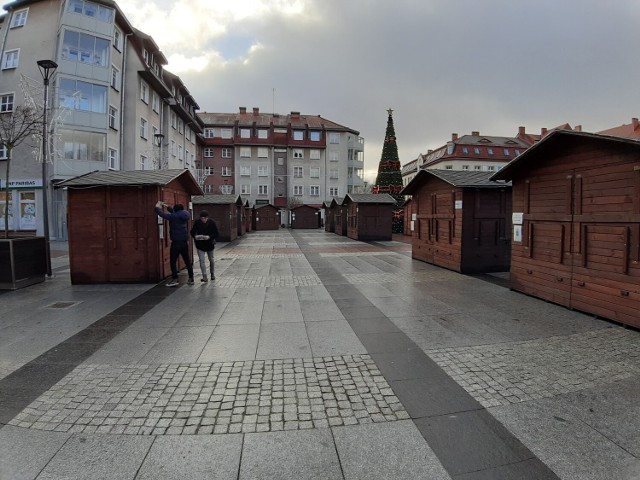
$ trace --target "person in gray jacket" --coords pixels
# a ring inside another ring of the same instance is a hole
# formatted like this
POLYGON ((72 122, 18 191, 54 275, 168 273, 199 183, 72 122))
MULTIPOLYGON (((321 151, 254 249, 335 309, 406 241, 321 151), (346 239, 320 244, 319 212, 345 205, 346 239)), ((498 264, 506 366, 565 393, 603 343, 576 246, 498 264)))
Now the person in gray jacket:
POLYGON ((205 255, 208 259, 211 280, 215 280, 214 267, 214 254, 215 242, 219 235, 219 232, 216 223, 210 218, 206 210, 202 210, 199 215, 200 218, 194 222, 190 234, 194 238, 202 274, 202 282, 208 282, 207 271, 205 255))
POLYGON ((178 279, 177 260, 179 256, 182 256, 188 272, 188 284, 193 286, 194 282, 192 263, 189 254, 189 236, 188 223, 190 219, 190 213, 184 209, 183 204, 175 204, 172 208, 163 202, 157 201, 155 208, 157 215, 169 221, 169 230, 171 242, 170 251, 170 265, 172 273, 172 281, 166 284, 167 287, 174 287, 179 285, 178 279), (163 207, 167 207, 168 213, 163 212, 163 207))

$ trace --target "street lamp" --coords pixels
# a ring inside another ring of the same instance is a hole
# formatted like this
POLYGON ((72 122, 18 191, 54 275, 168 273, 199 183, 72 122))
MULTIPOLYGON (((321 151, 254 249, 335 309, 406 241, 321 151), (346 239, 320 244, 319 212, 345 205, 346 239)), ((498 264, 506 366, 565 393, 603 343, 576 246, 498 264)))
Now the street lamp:
POLYGON ((50 249, 48 207, 47 188, 48 190, 47 161, 48 142, 47 135, 47 120, 48 92, 49 80, 59 65, 51 60, 38 60, 37 64, 44 81, 44 92, 42 150, 42 182, 43 204, 43 221, 45 241, 47 276, 50 278, 52 274, 50 249))
POLYGON ((158 168, 158 169, 162 169, 163 168, 162 143, 164 138, 164 134, 159 133, 155 133, 154 136, 155 146, 159 147, 158 168))

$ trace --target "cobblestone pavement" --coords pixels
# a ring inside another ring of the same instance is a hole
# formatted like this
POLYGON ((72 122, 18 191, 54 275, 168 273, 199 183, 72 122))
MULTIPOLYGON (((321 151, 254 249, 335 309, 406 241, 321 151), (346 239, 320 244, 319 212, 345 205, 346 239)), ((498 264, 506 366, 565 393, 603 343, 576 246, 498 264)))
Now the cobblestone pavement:
POLYGON ((636 376, 640 368, 640 339, 636 331, 613 328, 567 336, 547 338, 521 342, 427 350, 426 353, 454 379, 485 407, 499 406, 556 396, 608 384, 636 376))
POLYGON ((369 355, 353 355, 320 358, 145 366, 81 365, 12 420, 10 424, 19 427, 61 432, 146 435, 215 434, 260 432, 317 428, 385 422, 408 419, 408 415, 369 355))

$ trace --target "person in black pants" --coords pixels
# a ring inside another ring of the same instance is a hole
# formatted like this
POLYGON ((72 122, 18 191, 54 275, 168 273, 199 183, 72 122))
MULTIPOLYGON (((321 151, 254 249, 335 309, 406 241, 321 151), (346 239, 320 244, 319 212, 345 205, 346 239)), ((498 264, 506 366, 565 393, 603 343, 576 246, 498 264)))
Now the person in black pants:
POLYGON ((172 273, 172 281, 166 284, 167 287, 174 287, 179 285, 178 279, 177 262, 178 257, 182 256, 188 272, 188 285, 194 285, 194 277, 192 263, 189 254, 189 235, 188 224, 190 217, 189 212, 184 210, 183 204, 175 204, 173 208, 163 202, 159 201, 155 205, 155 210, 158 216, 169 221, 169 230, 171 242, 170 251, 170 265, 172 273), (163 207, 167 207, 168 213, 163 212, 163 207))
POLYGON ((209 269, 212 280, 215 280, 214 267, 214 254, 215 242, 219 234, 216 223, 210 218, 206 210, 202 210, 199 215, 201 219, 194 221, 190 234, 194 238, 202 274, 202 282, 208 282, 207 271, 207 266, 205 257, 208 257, 209 269))

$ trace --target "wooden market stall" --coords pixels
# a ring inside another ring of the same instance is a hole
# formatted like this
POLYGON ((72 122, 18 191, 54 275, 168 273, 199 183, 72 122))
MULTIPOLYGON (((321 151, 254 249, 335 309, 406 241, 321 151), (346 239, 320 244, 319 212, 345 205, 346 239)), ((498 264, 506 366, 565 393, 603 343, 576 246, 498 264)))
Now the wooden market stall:
POLYGON ((510 263, 511 203, 511 185, 503 181, 489 180, 493 172, 441 170, 424 169, 419 172, 400 193, 412 196, 412 212, 416 218, 412 235, 412 258, 463 273, 482 273, 508 271, 510 263))
POLYGON ((386 193, 380 194, 357 194, 349 193, 344 197, 343 204, 346 208, 347 212, 347 236, 352 239, 366 241, 380 240, 381 241, 390 241, 392 238, 392 229, 393 211, 397 201, 390 195, 386 193))
POLYGON ((640 328, 640 144, 637 140, 573 131, 554 131, 511 162, 491 178, 513 181, 513 241, 511 261, 511 288, 571 308, 594 314, 640 328))
POLYGON ((244 215, 245 221, 245 231, 247 232, 251 232, 252 230, 252 220, 253 222, 252 213, 252 208, 250 205, 249 200, 246 200, 245 205, 244 203, 245 211, 244 215))
POLYGON ((129 282, 156 283, 170 275, 169 254, 170 243, 168 221, 159 218, 154 209, 156 202, 160 200, 172 206, 180 202, 188 210, 192 195, 203 194, 189 170, 177 169, 173 170, 133 171, 111 171, 93 172, 58 183, 55 188, 67 188, 70 273, 72 284, 121 283, 129 282))
POLYGON ((331 202, 331 208, 335 226, 334 233, 343 236, 347 236, 347 206, 343 204, 344 199, 343 197, 338 199, 334 198, 331 202))
POLYGON ((229 242, 235 240, 238 235, 237 220, 237 208, 242 205, 242 200, 239 195, 229 194, 205 194, 207 195, 194 196, 192 200, 193 203, 194 215, 197 219, 201 210, 206 210, 211 218, 216 222, 219 232, 219 236, 218 241, 225 242, 229 242))
POLYGON ((278 230, 280 227, 280 213, 278 208, 270 204, 264 205, 255 205, 253 209, 253 230, 259 231, 266 230, 278 230))
POLYGON ((240 237, 246 234, 246 225, 245 212, 246 214, 245 203, 246 201, 241 197, 239 197, 240 203, 236 207, 237 223, 236 221, 237 227, 237 236, 240 237))
POLYGON ((410 236, 412 235, 412 221, 413 217, 412 214, 416 212, 413 211, 413 204, 411 199, 406 199, 403 205, 404 215, 403 235, 410 236))
POLYGON ((320 227, 321 222, 320 209, 310 205, 298 205, 290 208, 291 216, 291 228, 296 229, 316 229, 320 227))
POLYGON ((324 228, 326 232, 335 233, 335 225, 334 210, 331 209, 331 201, 323 201, 324 219, 324 228))

